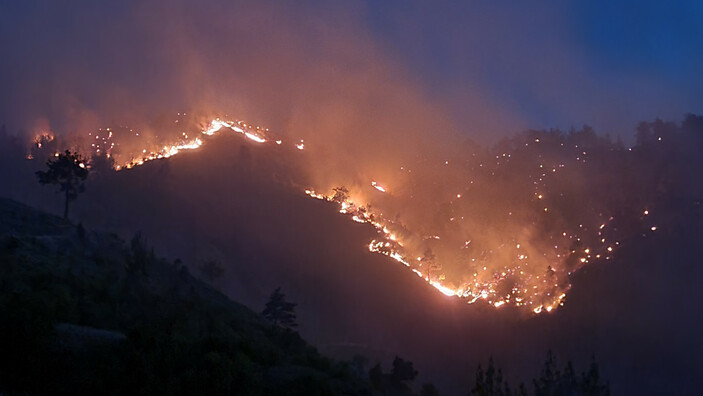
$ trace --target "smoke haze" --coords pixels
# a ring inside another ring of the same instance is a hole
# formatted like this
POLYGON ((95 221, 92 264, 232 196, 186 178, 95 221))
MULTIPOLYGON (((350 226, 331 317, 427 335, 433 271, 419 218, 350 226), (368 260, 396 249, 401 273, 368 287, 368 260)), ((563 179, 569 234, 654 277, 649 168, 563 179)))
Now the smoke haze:
MULTIPOLYGON (((88 227, 114 229, 127 235, 141 229, 158 248, 195 266, 200 259, 217 259, 229 269, 219 288, 255 308, 279 284, 301 305, 302 334, 332 353, 346 354, 346 347, 383 360, 402 350, 426 375, 452 390, 464 389, 463 376, 491 354, 522 374, 551 346, 582 359, 593 351, 605 357, 625 390, 664 389, 660 360, 681 358, 666 372, 688 390, 701 367, 700 356, 681 352, 699 351, 697 309, 685 310, 672 285, 682 285, 684 297, 696 296, 692 282, 701 270, 687 267, 690 273, 668 271, 666 252, 654 251, 652 260, 623 241, 654 249, 649 238, 658 238, 662 246, 679 246, 677 236, 657 229, 675 229, 656 209, 666 192, 685 190, 685 197, 699 196, 685 187, 692 175, 673 178, 689 165, 668 160, 696 156, 673 149, 695 141, 699 128, 677 141, 678 125, 652 124, 640 138, 633 158, 627 146, 608 140, 582 123, 631 141, 636 122, 661 116, 671 120, 703 109, 700 54, 683 57, 699 44, 689 37, 663 54, 616 29, 611 37, 574 17, 582 13, 608 32, 621 21, 598 18, 588 6, 427 5, 421 1, 375 7, 371 2, 312 2, 283 5, 277 2, 188 1, 141 1, 2 2, 0 17, 0 120, 27 145, 43 133, 57 135, 31 151, 37 161, 21 161, 28 167, 41 166, 44 158, 68 146, 96 155, 95 141, 117 143, 111 154, 122 165, 167 145, 190 142, 217 117, 261 125, 262 144, 226 135, 205 139, 201 149, 125 171, 97 176, 77 211, 88 227), (390 231, 386 234, 339 216, 340 203, 316 202, 303 194, 308 187, 332 201, 333 187, 348 188, 349 217, 362 207, 390 231), (375 249, 382 254, 399 253, 410 269, 464 297, 449 301, 400 264, 368 252, 371 239, 388 243, 375 249), (615 57, 616 49, 594 50, 594 36, 628 45, 628 61, 615 57), (633 260, 611 269, 621 248, 633 260), (523 130, 575 127, 570 134, 541 129, 502 139, 523 130), (667 320, 681 322, 680 338, 669 332, 667 320), (671 336, 672 348, 657 349, 656 343, 671 336), (658 359, 647 360, 639 346, 646 345, 658 359), (549 316, 529 316, 548 308, 557 310, 549 316), (644 386, 626 380, 652 376, 644 386), (658 62, 644 62, 651 50, 658 62), (479 306, 463 304, 479 296, 479 306)), ((4 179, 4 194, 51 209, 53 202, 39 191, 29 171, 4 179)), ((635 27, 652 19, 653 7, 643 6, 642 17, 623 19, 623 26, 635 27)), ((665 37, 661 26, 655 23, 645 38, 665 37)), ((691 24, 688 17, 669 33, 676 37, 691 24)), ((690 252, 680 256, 681 262, 697 260, 690 252)), ((16 169, 7 155, 5 169, 16 169)))

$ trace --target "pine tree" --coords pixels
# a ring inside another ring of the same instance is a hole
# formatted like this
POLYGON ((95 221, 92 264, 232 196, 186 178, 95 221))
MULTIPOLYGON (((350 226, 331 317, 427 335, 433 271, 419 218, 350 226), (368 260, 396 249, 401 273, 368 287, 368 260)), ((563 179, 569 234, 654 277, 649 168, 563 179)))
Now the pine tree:
POLYGON ((492 357, 491 357, 487 368, 484 372, 481 365, 478 366, 475 377, 475 386, 469 393, 473 395, 484 396, 509 396, 513 394, 507 382, 503 380, 502 370, 495 367, 492 357))
POLYGON ((396 356, 393 362, 393 368, 391 374, 394 380, 398 382, 407 381, 411 381, 415 379, 418 374, 418 371, 414 369, 412 362, 401 358, 396 356))
POLYGON ((84 182, 87 177, 89 172, 81 156, 77 153, 73 153, 67 150, 63 153, 60 153, 48 160, 47 163, 48 170, 35 172, 40 184, 54 184, 59 185, 60 189, 65 195, 64 218, 67 219, 68 215, 69 202, 76 199, 79 193, 84 191, 84 182))
POLYGON ((279 286, 271 295, 262 313, 265 318, 272 322, 274 326, 290 329, 297 327, 296 316, 294 309, 297 304, 288 302, 285 300, 285 296, 281 291, 279 286))

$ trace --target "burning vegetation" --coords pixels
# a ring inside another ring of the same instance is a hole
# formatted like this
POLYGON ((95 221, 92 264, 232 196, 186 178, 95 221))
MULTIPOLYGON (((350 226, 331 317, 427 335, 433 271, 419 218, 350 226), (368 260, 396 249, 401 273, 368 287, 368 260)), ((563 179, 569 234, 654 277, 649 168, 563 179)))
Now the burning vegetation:
MULTIPOLYGON (((127 170, 150 161, 169 158, 184 150, 198 149, 216 134, 233 133, 256 145, 265 145, 299 155, 301 163, 307 161, 315 172, 304 180, 293 180, 308 196, 337 206, 339 213, 358 223, 369 224, 377 230, 378 236, 367 244, 368 251, 385 255, 402 264, 440 292, 473 303, 482 301, 496 308, 514 306, 536 313, 549 312, 563 304, 571 285, 570 276, 589 263, 610 261, 622 239, 635 232, 656 232, 660 229, 651 220, 656 192, 650 191, 641 194, 647 174, 632 169, 633 149, 595 134, 589 127, 567 133, 556 131, 530 131, 502 141, 488 150, 466 145, 465 150, 441 157, 436 153, 414 156, 415 160, 399 163, 386 162, 371 175, 366 163, 348 164, 347 171, 335 176, 333 167, 324 175, 325 164, 316 156, 314 140, 307 148, 303 139, 287 140, 266 128, 223 117, 199 124, 180 112, 175 122, 179 136, 166 144, 157 141, 158 136, 151 134, 143 139, 132 129, 120 128, 126 139, 121 140, 119 132, 109 128, 88 134, 93 166, 101 158, 110 158, 114 170, 127 170), (149 148, 134 149, 140 142, 149 148), (329 187, 331 179, 338 181, 329 187)), ((635 150, 640 150, 650 134, 663 134, 666 124, 642 125, 635 150)), ((663 144, 662 136, 654 136, 649 144, 663 144)), ((41 134, 35 141, 54 141, 41 134)))

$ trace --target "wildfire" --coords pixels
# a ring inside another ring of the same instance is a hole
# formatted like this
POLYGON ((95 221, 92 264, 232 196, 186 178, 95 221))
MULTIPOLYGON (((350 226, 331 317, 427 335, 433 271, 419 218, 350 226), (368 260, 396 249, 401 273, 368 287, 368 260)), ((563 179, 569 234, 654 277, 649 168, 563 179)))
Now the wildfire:
MULTIPOLYGON (((271 140, 266 138, 265 133, 268 129, 252 126, 242 121, 224 120, 217 118, 208 123, 200 132, 202 137, 189 138, 189 134, 185 132, 181 132, 182 141, 176 144, 168 146, 163 146, 157 149, 143 149, 140 156, 120 165, 115 166, 116 170, 130 169, 150 161, 172 157, 184 150, 192 150, 200 148, 204 142, 201 138, 214 136, 223 130, 229 130, 234 133, 241 135, 250 141, 260 144, 267 143, 271 140)), ((100 154, 101 149, 106 145, 106 138, 102 139, 103 147, 98 144, 93 144, 92 146, 96 154, 100 154)), ((281 145, 283 140, 275 140, 275 145, 281 145)), ((294 145, 302 150, 302 140, 301 143, 294 145)), ((115 147, 114 143, 110 143, 109 150, 111 150, 115 147)), ((108 139, 112 139, 112 132, 110 132, 108 139)), ((99 138, 97 133, 94 138, 99 138)), ((137 132, 135 135, 140 136, 137 132)), ((106 131, 110 131, 109 127, 106 131)))
MULTIPOLYGON (((531 293, 527 285, 515 286, 508 294, 501 296, 497 291, 501 282, 509 278, 512 274, 508 271, 492 276, 488 279, 476 277, 473 282, 465 282, 459 287, 453 287, 442 282, 443 276, 433 277, 432 272, 434 268, 430 262, 425 270, 421 270, 423 263, 422 256, 413 261, 406 252, 403 241, 388 228, 394 226, 375 219, 383 216, 370 214, 364 206, 360 206, 350 201, 335 201, 334 195, 327 195, 318 193, 309 188, 305 192, 309 197, 339 204, 340 212, 351 217, 353 221, 370 224, 375 228, 382 238, 372 240, 367 247, 369 251, 387 256, 409 268, 420 278, 446 296, 462 298, 471 304, 482 300, 497 308, 507 305, 520 306, 531 306, 533 313, 550 312, 555 308, 562 305, 566 295, 565 291, 571 286, 565 287, 564 291, 557 296, 551 298, 546 302, 538 302, 544 299, 542 293, 534 290, 539 286, 533 285, 531 293)), ((547 278, 542 280, 537 279, 537 284, 546 284, 547 278)), ((516 248, 520 249, 520 244, 516 244, 516 248)), ((524 260, 526 255, 520 255, 524 260)), ((587 258, 582 258, 584 263, 587 258)), ((484 271, 488 268, 483 266, 484 271)), ((591 250, 586 249, 586 253, 591 250)))
MULTIPOLYGON (((610 242, 609 226, 613 218, 602 214, 591 220, 588 224, 556 231, 548 237, 549 246, 536 248, 525 238, 509 238, 492 246, 483 246, 480 238, 463 235, 454 235, 442 229, 411 229, 400 223, 397 217, 387 218, 382 211, 360 203, 349 197, 347 190, 324 193, 308 188, 303 192, 310 197, 336 205, 338 212, 355 222, 372 226, 379 235, 366 246, 370 252, 384 255, 407 267, 421 279, 444 295, 461 299, 471 304, 482 301, 496 308, 509 306, 522 307, 536 314, 552 311, 563 304, 570 286, 569 277, 572 272, 595 260, 609 260, 619 242, 610 242), (451 247, 460 252, 462 271, 459 275, 452 273, 445 257, 436 256, 429 247, 451 247)), ((115 166, 116 170, 130 169, 154 160, 169 158, 185 150, 195 150, 203 146, 210 137, 222 133, 229 132, 240 135, 248 141, 261 145, 301 150, 306 148, 304 140, 298 140, 288 146, 283 140, 271 136, 268 129, 254 126, 241 121, 216 118, 207 123, 197 133, 181 132, 179 142, 150 149, 143 149, 137 157, 115 166)), ((555 196, 545 188, 544 179, 566 165, 556 162, 539 165, 540 171, 532 182, 534 189, 527 192, 527 201, 535 203, 534 212, 545 218, 555 215, 550 197, 555 196), (549 171, 541 171, 546 166, 549 171)), ((91 136, 93 152, 111 155, 114 148, 113 132, 108 128, 91 136)), ((450 189, 451 205, 468 205, 472 199, 471 186, 476 186, 472 177, 464 189, 450 189)), ((461 212, 448 208, 446 218, 452 225, 466 220, 461 212)), ((374 180, 367 180, 377 192, 387 193, 387 188, 374 180)), ((511 154, 496 156, 496 166, 511 159, 511 154)), ((41 149, 41 142, 53 140, 53 136, 40 138, 37 143, 41 149)), ((440 165, 448 168, 450 161, 441 161, 440 165)), ((486 164, 481 163, 478 168, 487 169, 486 164)), ((642 214, 647 217, 650 211, 645 209, 642 214)), ((399 167, 409 175, 410 169, 399 167)), ((510 208, 506 215, 515 216, 510 208)), ((657 230, 657 226, 650 226, 652 232, 657 230)), ((394 193, 386 199, 394 199, 394 193)))

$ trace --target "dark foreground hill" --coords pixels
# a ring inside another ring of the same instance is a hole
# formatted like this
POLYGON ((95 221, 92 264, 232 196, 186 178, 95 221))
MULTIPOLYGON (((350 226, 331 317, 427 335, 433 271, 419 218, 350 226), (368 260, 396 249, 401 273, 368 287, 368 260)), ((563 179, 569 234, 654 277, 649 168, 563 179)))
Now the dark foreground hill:
POLYGON ((135 238, 130 245, 115 235, 90 232, 56 217, 6 199, 0 199, 0 352, 0 393, 15 394, 37 393, 144 394, 370 394, 368 383, 353 374, 348 365, 325 358, 292 331, 273 326, 260 316, 196 279, 179 262, 173 263, 155 257, 141 239, 135 238))

